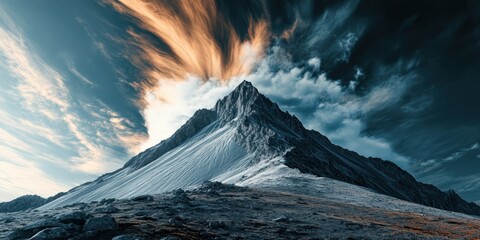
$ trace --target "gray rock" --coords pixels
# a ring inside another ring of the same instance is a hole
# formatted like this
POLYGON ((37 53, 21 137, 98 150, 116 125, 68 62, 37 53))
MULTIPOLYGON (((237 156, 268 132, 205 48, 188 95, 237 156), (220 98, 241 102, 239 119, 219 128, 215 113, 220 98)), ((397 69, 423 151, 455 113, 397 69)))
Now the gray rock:
POLYGON ((131 235, 121 235, 117 236, 111 239, 114 240, 144 240, 144 238, 139 236, 131 235))
POLYGON ((88 240, 95 239, 97 232, 93 231, 87 231, 80 234, 70 238, 67 240, 88 240))
POLYGON ((172 200, 176 202, 187 202, 191 200, 187 195, 185 191, 183 189, 180 189, 173 191, 173 195, 172 200))
POLYGON ((30 224, 29 224, 21 229, 26 230, 43 229, 53 227, 58 227, 62 225, 58 220, 50 219, 43 219, 30 224))
POLYGON ((69 235, 70 237, 70 233, 64 229, 60 227, 55 227, 51 228, 47 228, 39 232, 30 238, 30 240, 49 240, 66 239, 69 235))
POLYGON ((89 216, 89 215, 82 211, 75 211, 71 212, 63 213, 61 214, 56 216, 55 219, 60 222, 63 223, 72 223, 80 225, 83 225, 88 218, 92 216, 89 216))
POLYGON ((98 203, 104 205, 110 204, 116 201, 115 200, 114 198, 110 198, 108 199, 103 199, 98 203))
POLYGON ((78 209, 81 210, 85 209, 88 205, 87 204, 82 202, 83 203, 79 203, 78 205, 78 209))
POLYGON ((212 195, 216 195, 220 192, 237 191, 243 191, 245 190, 241 188, 230 184, 226 184, 219 182, 215 182, 205 181, 200 187, 194 190, 195 192, 199 192, 206 193, 212 195))
POLYGON ((17 229, 11 232, 7 237, 7 238, 12 240, 15 239, 24 239, 28 238, 32 236, 36 233, 46 228, 59 227, 63 224, 55 220, 49 219, 43 219, 27 225, 19 229, 17 229))
POLYGON ((73 223, 70 223, 66 224, 62 224, 62 226, 61 227, 69 232, 69 233, 76 234, 82 231, 82 227, 83 226, 79 225, 73 223))
POLYGON ((106 216, 102 216, 104 217, 99 217, 91 218, 87 220, 84 226, 84 231, 105 231, 114 230, 118 229, 118 226, 116 222, 113 218, 106 216))
POLYGON ((119 209, 111 205, 107 205, 109 206, 101 207, 100 207, 96 209, 95 210, 96 213, 116 213, 120 211, 119 209))
POLYGON ((132 198, 133 201, 152 201, 154 200, 153 196, 149 195, 142 195, 132 198))

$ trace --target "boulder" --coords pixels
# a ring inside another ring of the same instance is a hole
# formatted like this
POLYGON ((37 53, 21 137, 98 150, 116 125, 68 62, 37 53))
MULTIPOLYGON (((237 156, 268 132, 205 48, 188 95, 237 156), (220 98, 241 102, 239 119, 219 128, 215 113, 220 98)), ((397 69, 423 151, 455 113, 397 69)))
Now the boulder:
POLYGON ((37 221, 27 225, 21 229, 26 230, 28 230, 43 229, 51 227, 57 227, 61 226, 61 224, 58 220, 52 219, 44 219, 37 221))
POLYGON ((56 220, 62 223, 73 223, 79 225, 83 225, 89 217, 92 217, 83 211, 72 211, 74 212, 69 212, 60 214, 55 217, 56 220))
POLYGON ((29 239, 32 240, 49 240, 66 239, 68 236, 69 238, 70 233, 64 229, 60 227, 55 227, 51 228, 47 228, 37 233, 29 239))
POLYGON ((85 224, 83 230, 86 231, 102 231, 117 230, 118 226, 116 222, 113 218, 106 216, 102 216, 104 217, 97 217, 88 219, 85 224))
POLYGON ((27 225, 21 228, 15 230, 10 233, 7 237, 7 239, 13 240, 18 239, 25 239, 30 237, 42 230, 48 228, 59 227, 62 225, 59 221, 50 219, 43 219, 27 225))

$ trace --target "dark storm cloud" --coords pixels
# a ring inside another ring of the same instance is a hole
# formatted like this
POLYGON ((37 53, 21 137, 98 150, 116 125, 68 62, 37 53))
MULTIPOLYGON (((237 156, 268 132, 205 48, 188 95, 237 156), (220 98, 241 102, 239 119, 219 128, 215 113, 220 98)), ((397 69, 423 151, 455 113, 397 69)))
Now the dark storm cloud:
MULTIPOLYGON (((363 117, 367 124, 364 134, 378 136, 387 139, 398 153, 410 157, 413 161, 413 170, 421 179, 440 184, 443 189, 454 187, 458 189, 458 183, 440 181, 441 176, 451 179, 462 177, 478 178, 480 172, 470 169, 479 169, 480 163, 476 153, 466 154, 449 161, 442 161, 480 142, 480 112, 477 107, 480 102, 480 27, 480 2, 475 1, 284 1, 276 7, 272 7, 270 13, 274 28, 276 22, 280 26, 293 22, 295 18, 302 20, 293 38, 282 44, 293 56, 293 60, 298 62, 308 57, 320 57, 322 62, 322 68, 330 79, 340 80, 343 85, 348 86, 354 79, 359 68, 364 76, 356 83, 355 94, 360 95, 365 94, 378 85, 396 78, 405 83, 407 87, 406 93, 391 105, 368 113, 363 117), (427 167, 429 161, 436 164, 427 167)), ((464 189, 461 193, 468 199, 478 199, 478 195, 472 194, 473 190, 464 189)))

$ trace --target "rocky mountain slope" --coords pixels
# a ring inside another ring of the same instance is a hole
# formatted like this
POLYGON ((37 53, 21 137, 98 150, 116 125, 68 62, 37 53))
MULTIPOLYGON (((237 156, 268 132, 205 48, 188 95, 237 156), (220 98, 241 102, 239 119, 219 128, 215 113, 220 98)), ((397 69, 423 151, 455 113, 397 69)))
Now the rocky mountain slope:
POLYGON ((230 94, 218 102, 213 109, 201 109, 170 138, 132 158, 124 167, 112 173, 104 175, 96 180, 73 189, 64 196, 41 207, 45 209, 81 202, 85 202, 107 198, 123 198, 165 192, 180 188, 190 188, 198 185, 207 180, 213 180, 247 186, 253 186, 281 190, 287 186, 296 191, 302 191, 306 194, 312 191, 301 187, 302 179, 311 180, 313 176, 330 178, 372 189, 376 192, 412 202, 447 210, 480 215, 480 207, 473 203, 466 202, 452 191, 445 193, 433 186, 417 182, 412 176, 391 162, 375 158, 367 158, 333 144, 324 136, 317 132, 305 129, 296 117, 280 110, 278 106, 260 93, 248 82, 243 82, 230 94), (299 181, 293 183, 292 177, 299 181), (298 186, 292 188, 291 183, 298 186))
POLYGON ((34 208, 44 205, 46 203, 46 199, 41 197, 37 195, 25 195, 20 197, 19 197, 9 202, 4 202, 0 203, 0 212, 11 212, 27 210, 27 209, 34 208))
POLYGON ((48 198, 44 198, 37 195, 25 195, 8 202, 4 202, 0 203, 0 212, 13 212, 36 208, 39 207, 56 199, 63 195, 65 193, 59 193, 54 196, 48 198))

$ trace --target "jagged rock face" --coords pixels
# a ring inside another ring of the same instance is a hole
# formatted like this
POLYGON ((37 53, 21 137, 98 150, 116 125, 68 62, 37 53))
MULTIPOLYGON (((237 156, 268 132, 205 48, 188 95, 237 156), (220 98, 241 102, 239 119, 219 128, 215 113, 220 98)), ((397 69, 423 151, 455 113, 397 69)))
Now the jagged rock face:
POLYGON ((328 177, 350 183, 370 188, 384 194, 405 200, 442 209, 480 215, 480 207, 473 203, 469 203, 460 198, 455 192, 451 191, 445 193, 433 186, 417 182, 414 177, 391 162, 376 158, 366 158, 352 151, 347 150, 333 144, 324 136, 317 132, 305 129, 297 118, 281 111, 278 106, 262 95, 248 82, 243 82, 234 92, 219 102, 216 107, 217 111, 232 119, 232 115, 241 122, 238 127, 238 141, 247 147, 248 151, 257 151, 261 149, 260 153, 265 156, 273 156, 284 153, 285 164, 290 167, 298 169, 302 172, 324 177, 328 177), (230 108, 234 110, 225 115, 230 108), (250 104, 244 107, 243 104, 250 104))
MULTIPOLYGON (((72 190, 69 203, 91 191, 122 191, 129 194, 133 191, 138 194, 155 193, 185 186, 173 181, 182 181, 186 184, 196 184, 206 180, 239 179, 237 175, 248 171, 251 166, 268 159, 283 159, 283 164, 291 168, 297 169, 301 172, 334 179, 366 187, 381 193, 401 199, 442 209, 480 215, 480 207, 472 203, 467 203, 453 192, 445 193, 433 186, 419 183, 409 174, 391 162, 375 158, 366 158, 356 153, 332 144, 326 137, 315 131, 305 129, 296 117, 280 110, 278 106, 260 93, 251 83, 244 81, 230 94, 217 102, 212 110, 200 109, 170 138, 130 159, 123 168, 101 177, 93 182, 72 190), (142 185, 143 190, 136 189, 135 181, 142 185), (138 177, 149 178, 139 182, 138 177), (122 189, 128 185, 128 189, 122 189)), ((265 165, 263 169, 248 172, 259 173, 269 166, 265 165)), ((94 193, 89 199, 102 198, 94 193)), ((111 192, 107 197, 117 197, 115 192, 111 192)))
POLYGON ((302 172, 320 176, 327 177, 370 188, 384 194, 410 201, 442 209, 462 212, 476 215, 480 214, 480 207, 472 203, 466 202, 453 192, 444 193, 432 185, 423 184, 418 182, 409 174, 391 162, 376 158, 366 158, 356 153, 342 148, 333 144, 324 136, 317 132, 306 130, 297 118, 280 110, 277 105, 261 94, 249 82, 243 82, 234 92, 217 103, 215 108, 218 114, 227 120, 239 119, 237 141, 245 146, 248 151, 256 152, 262 155, 272 157, 276 155, 284 154, 285 164, 290 167, 298 169, 302 172))

